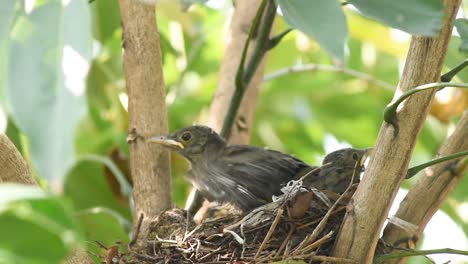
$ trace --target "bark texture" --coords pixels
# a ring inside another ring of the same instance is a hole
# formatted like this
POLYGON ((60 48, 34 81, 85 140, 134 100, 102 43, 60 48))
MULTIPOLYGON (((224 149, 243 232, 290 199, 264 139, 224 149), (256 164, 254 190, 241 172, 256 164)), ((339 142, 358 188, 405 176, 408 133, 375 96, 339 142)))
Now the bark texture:
POLYGON ((38 185, 30 170, 26 162, 18 151, 15 146, 5 134, 0 134, 0 183, 4 182, 25 184, 30 185, 38 185))
MULTIPOLYGON (((399 134, 394 138, 394 128, 386 123, 382 124, 373 154, 362 181, 348 206, 346 215, 336 241, 333 256, 350 258, 359 263, 371 263, 380 232, 399 187, 406 174, 408 166, 416 141, 429 109, 435 90, 418 93, 406 100, 397 112, 397 116, 400 127, 399 134)), ((452 30, 453 20, 461 0, 444 0, 445 10, 445 18, 439 35, 435 37, 413 37, 411 43, 400 83, 394 97, 394 100, 403 92, 422 84, 439 81, 441 72, 452 30)))
MULTIPOLYGON (((389 244, 394 244, 395 242, 413 238, 415 236, 419 238, 427 224, 432 217, 467 171, 468 167, 466 163, 462 164, 457 168, 457 164, 461 159, 457 159, 437 164, 426 169, 424 174, 420 176, 418 180, 408 193, 394 216, 418 226, 417 232, 412 233, 392 224, 388 224, 384 231, 383 240, 389 244)), ((468 110, 465 110, 455 130, 452 134, 445 142, 439 150, 438 156, 445 156, 459 152, 468 150, 468 110)), ((390 260, 384 263, 397 263, 401 260, 390 260)))
POLYGON ((172 206, 170 167, 169 152, 156 144, 146 144, 145 139, 151 136, 168 134, 167 113, 165 102, 165 87, 162 68, 162 59, 160 47, 160 38, 157 28, 155 7, 135 0, 120 0, 120 4, 123 32, 123 56, 124 70, 129 99, 129 128, 130 160, 133 183, 133 195, 135 206, 134 229, 138 221, 139 216, 143 213, 144 219, 139 233, 146 233, 147 220, 155 217, 162 211, 172 206))

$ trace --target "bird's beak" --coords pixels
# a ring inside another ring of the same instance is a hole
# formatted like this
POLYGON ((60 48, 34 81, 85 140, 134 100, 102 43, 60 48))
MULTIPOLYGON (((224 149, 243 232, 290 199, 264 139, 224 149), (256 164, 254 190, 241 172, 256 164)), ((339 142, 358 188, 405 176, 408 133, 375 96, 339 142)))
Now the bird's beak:
POLYGON ((170 148, 177 149, 184 149, 184 145, 177 141, 169 138, 165 136, 156 136, 158 137, 153 137, 149 138, 146 140, 147 142, 159 144, 170 148))

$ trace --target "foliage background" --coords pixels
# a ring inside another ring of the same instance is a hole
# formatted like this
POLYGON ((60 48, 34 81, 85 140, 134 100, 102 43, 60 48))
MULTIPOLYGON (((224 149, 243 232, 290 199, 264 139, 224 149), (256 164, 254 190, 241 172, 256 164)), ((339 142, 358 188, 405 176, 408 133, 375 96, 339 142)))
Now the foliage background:
MULTIPOLYGON (((110 246, 118 241, 127 242, 131 218, 131 208, 128 201, 128 149, 126 139, 128 127, 127 98, 121 60, 121 34, 119 8, 114 0, 97 0, 89 4, 81 0, 73 0, 65 7, 55 0, 41 0, 28 7, 28 1, 8 1, 0 3, 0 89, 5 131, 31 165, 43 186, 62 193, 62 197, 53 196, 48 201, 61 207, 57 214, 74 214, 78 220, 63 221, 63 226, 80 226, 74 228, 76 244, 84 240, 87 248, 96 255, 102 253, 93 240, 110 246), (38 60, 49 66, 37 69, 38 60), (67 47, 73 47, 79 54, 67 51, 67 47)), ((318 164, 324 154, 346 143, 359 148, 373 146, 382 121, 382 110, 393 97, 393 89, 397 84, 409 43, 409 34, 390 28, 362 16, 355 10, 346 7, 349 35, 345 67, 374 76, 371 81, 338 72, 320 70, 292 73, 263 82, 252 134, 252 144, 288 152, 312 164, 318 164)), ((232 9, 231 1, 210 1, 208 5, 193 5, 184 13, 177 3, 162 0, 157 9, 158 24, 161 37, 170 131, 195 123, 204 123, 216 84, 219 66, 223 56, 224 38, 232 9)), ((453 127, 460 113, 466 107, 467 93, 446 89, 440 98, 449 102, 435 106, 422 131, 412 161, 413 165, 429 160, 453 127)), ((268 54, 266 76, 284 68, 306 64, 332 64, 336 62, 316 43, 297 30, 284 38, 279 45, 268 54)), ((442 209, 461 229, 464 234, 453 234, 438 238, 448 245, 450 236, 464 239, 461 243, 467 247, 468 221, 468 180, 466 176, 455 190, 442 209)), ((188 165, 180 157, 172 155, 174 197, 178 206, 183 206, 189 188, 183 177, 188 165)), ((41 249, 31 245, 32 255, 26 256, 15 249, 26 246, 19 242, 14 245, 7 241, 17 234, 10 232, 0 238, 0 263, 12 253, 19 262, 41 255, 41 249)), ((445 69, 451 68, 466 58, 466 54, 459 51, 461 40, 455 35, 451 42, 445 69)), ((3 212, 0 205, 0 226, 19 229, 24 226, 10 221, 18 212, 14 206, 3 212)), ((275 32, 280 32, 288 27, 282 19, 275 19, 275 32)), ((18 194, 17 203, 24 207, 30 194, 18 194)), ((38 227, 28 232, 30 237, 41 236, 42 229, 38 227)), ((468 82, 468 70, 457 76, 459 82, 468 82)), ((50 241, 64 241, 60 231, 50 241)), ((412 180, 403 183, 403 189, 411 186, 412 180)), ((413 263, 424 262, 423 258, 413 258, 413 263)), ((22 220, 33 222, 33 215, 22 220)), ((56 260, 62 256, 46 256, 56 260)), ((44 193, 42 197, 50 197, 50 193, 44 193)), ((51 219, 57 218, 53 210, 51 219)), ((34 211, 36 206, 27 205, 34 211)), ((6 186, 3 190, 16 187, 6 186)))

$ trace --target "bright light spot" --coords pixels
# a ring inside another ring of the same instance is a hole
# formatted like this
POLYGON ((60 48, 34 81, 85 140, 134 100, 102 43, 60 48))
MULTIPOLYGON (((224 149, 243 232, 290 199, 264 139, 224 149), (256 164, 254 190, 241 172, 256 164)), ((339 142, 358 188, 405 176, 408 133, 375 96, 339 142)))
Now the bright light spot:
POLYGON ((170 106, 171 105, 174 103, 177 96, 176 91, 175 93, 175 89, 171 89, 167 94, 165 99, 166 103, 166 105, 170 106))
POLYGON ((140 2, 151 5, 155 5, 157 1, 155 0, 140 0, 140 2))
POLYGON ((468 222, 468 202, 462 202, 458 207, 457 211, 459 215, 463 220, 464 222, 468 222))
POLYGON ((187 63, 184 44, 184 39, 182 26, 180 23, 171 21, 169 24, 169 36, 170 42, 173 48, 180 54, 176 59, 176 65, 179 71, 185 70, 187 63))
POLYGON ((128 112, 128 95, 125 93, 122 92, 118 94, 120 102, 126 111, 128 112))
POLYGON ((435 96, 438 102, 442 104, 447 104, 451 102, 455 97, 460 96, 462 95, 457 93, 458 90, 451 88, 446 88, 439 91, 435 94, 435 96))
POLYGON ((210 0, 203 4, 211 8, 216 9, 223 9, 227 4, 226 0, 210 0))
POLYGON ((278 6, 277 11, 277 13, 281 16, 283 16, 283 14, 280 6, 278 6))
POLYGON ((0 105, 0 133, 6 133, 8 118, 7 120, 7 116, 3 108, 0 105))
POLYGON ((67 230, 61 233, 61 238, 64 243, 68 245, 72 244, 73 243, 77 240, 73 232, 69 230, 67 230))
POLYGON ((310 49, 311 45, 309 38, 303 33, 298 31, 297 31, 295 35, 295 42, 298 49, 300 51, 304 52, 310 49))
POLYGON ((376 58, 377 56, 375 47, 372 44, 364 42, 362 46, 362 51, 361 55, 363 63, 365 66, 370 67, 374 66, 376 62, 376 58))
POLYGON ((182 85, 183 91, 189 93, 193 93, 197 91, 201 86, 202 79, 199 74, 198 74, 195 72, 187 72, 184 77, 183 80, 182 85))
POLYGON ((352 147, 348 142, 340 142, 331 134, 329 134, 327 133, 324 138, 324 145, 325 153, 329 153, 340 149, 352 147))
POLYGON ((410 39, 410 35, 407 33, 398 29, 391 28, 390 31, 390 36, 392 40, 398 43, 407 43, 410 39))
MULTIPOLYGON (((446 214, 439 210, 434 215, 427 225, 423 233, 424 237, 421 245, 421 249, 424 250, 444 248, 449 248, 465 250, 468 246, 468 241, 464 234, 463 230, 446 214)), ((451 254, 436 254, 428 256, 437 263, 446 263, 449 259, 453 263, 464 263, 468 260, 467 256, 463 256, 451 254)), ((407 190, 400 189, 397 194, 394 202, 390 210, 389 215, 394 215, 397 211, 400 204, 408 192, 407 190)))
POLYGON ((72 0, 62 0, 62 5, 65 7, 69 5, 71 1, 72 0))
MULTIPOLYGON (((424 238, 420 248, 423 250, 435 249, 442 248, 449 248, 465 250, 468 248, 468 242, 463 230, 446 214, 439 209, 429 222, 424 232, 424 238)), ((468 261, 468 257, 459 255, 449 254, 438 254, 429 256, 437 263, 447 263, 450 259, 450 263, 465 263, 468 261)))
POLYGON ((30 14, 34 8, 36 1, 37 0, 25 0, 24 5, 24 7, 26 14, 30 14))
POLYGON ((271 124, 266 122, 262 122, 259 124, 258 131, 259 135, 262 140, 266 145, 272 147, 270 148, 275 149, 281 151, 285 151, 286 149, 285 145, 283 143, 274 130, 271 124))
POLYGON ((102 46, 100 42, 94 39, 93 38, 92 45, 92 58, 96 58, 101 54, 102 50, 102 46))
POLYGON ((65 87, 70 90, 71 93, 76 96, 80 96, 84 94, 86 77, 89 69, 89 63, 74 49, 70 45, 65 45, 63 50, 62 69, 64 75, 65 87))

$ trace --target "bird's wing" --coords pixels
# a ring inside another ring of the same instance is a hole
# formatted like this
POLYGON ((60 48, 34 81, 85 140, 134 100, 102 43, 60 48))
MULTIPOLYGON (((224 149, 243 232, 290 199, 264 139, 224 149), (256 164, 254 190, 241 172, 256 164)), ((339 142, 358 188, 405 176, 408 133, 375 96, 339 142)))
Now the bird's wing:
POLYGON ((279 195, 280 185, 290 181, 298 173, 309 166, 302 161, 294 157, 277 151, 247 146, 234 145, 226 148, 225 152, 221 157, 217 159, 218 165, 227 168, 227 177, 243 188, 242 192, 246 193, 265 200, 270 201, 273 194, 279 195))

